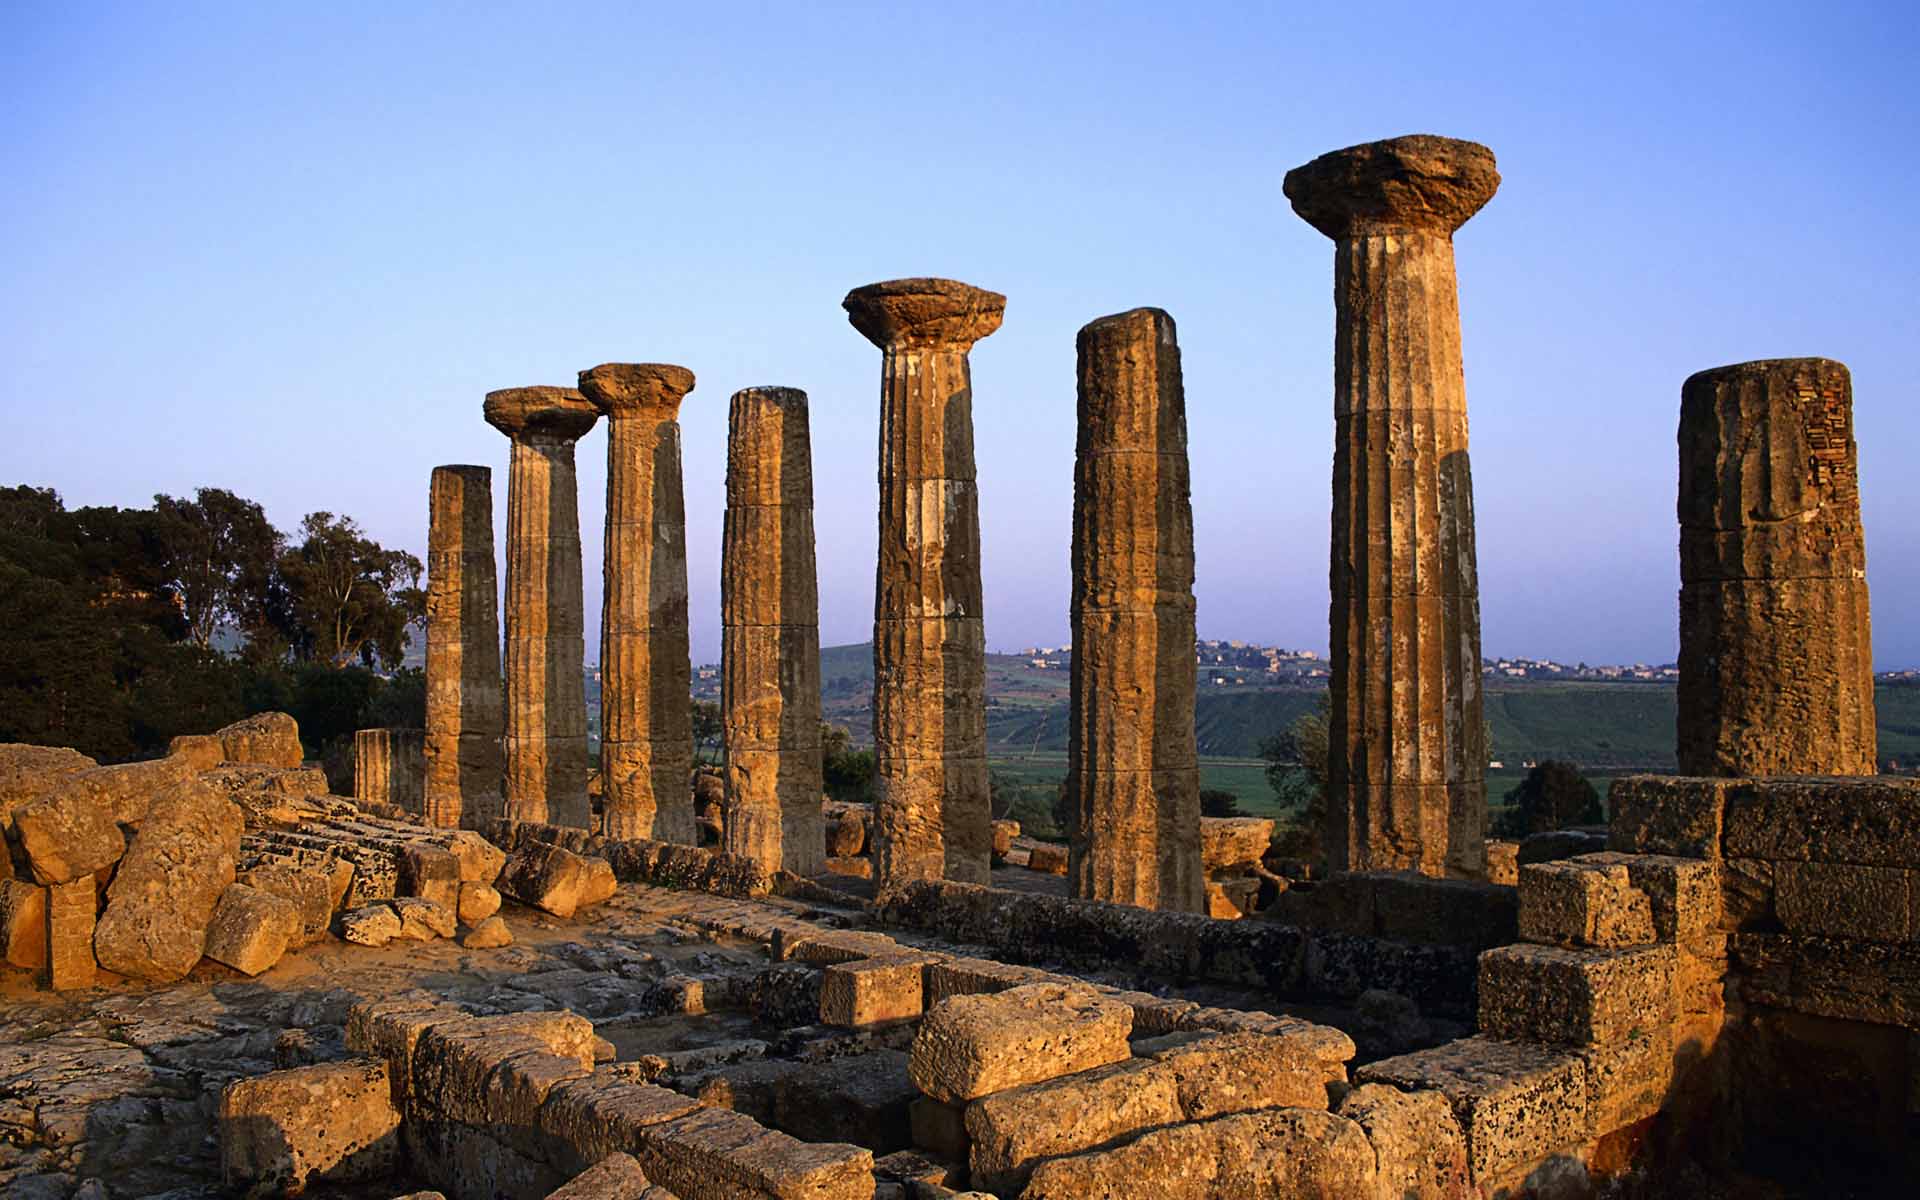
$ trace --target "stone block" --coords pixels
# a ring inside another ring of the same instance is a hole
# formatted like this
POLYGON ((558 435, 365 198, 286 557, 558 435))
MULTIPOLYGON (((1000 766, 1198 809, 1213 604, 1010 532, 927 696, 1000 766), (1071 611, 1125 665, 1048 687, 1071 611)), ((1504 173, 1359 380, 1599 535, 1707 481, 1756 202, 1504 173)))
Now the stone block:
MULTIPOLYGON (((702 1105, 729 1109, 750 1117, 764 1125, 774 1125, 776 1089, 781 1080, 798 1071, 811 1070, 812 1064, 785 1059, 759 1059, 721 1066, 702 1076, 692 1090, 702 1105)), ((680 1081, 683 1088, 693 1081, 680 1081)))
POLYGON ((962 957, 929 963, 925 970, 925 1002, 928 1009, 953 995, 989 994, 1032 983, 1058 979, 1038 968, 998 962, 994 960, 962 957))
POLYGON ((304 755, 296 720, 286 713, 269 712, 257 714, 222 728, 212 735, 220 739, 224 760, 231 763, 293 768, 302 765, 304 755))
POLYGON ((1592 860, 1624 863, 1633 886, 1648 895, 1657 939, 1697 948, 1718 934, 1723 914, 1722 877, 1730 860, 1710 861, 1663 855, 1607 855, 1586 856, 1592 860))
POLYGON ((517 849, 502 868, 495 885, 503 895, 563 918, 571 917, 579 905, 587 884, 587 867, 580 856, 554 845, 540 842, 528 842, 517 849))
POLYGON ((275 965, 302 930, 300 915, 292 903, 279 896, 236 882, 224 890, 206 931, 205 956, 250 976, 258 975, 275 965))
POLYGON ((1468 1172, 1466 1142, 1447 1097, 1439 1091, 1406 1092, 1384 1084, 1372 1083, 1353 1088, 1340 1103, 1337 1114, 1360 1125, 1375 1152, 1377 1165, 1376 1200, 1463 1200, 1472 1194, 1468 1172))
POLYGON ((97 883, 91 875, 80 879, 46 887, 46 931, 45 938, 49 985, 56 991, 77 990, 93 986, 96 978, 96 954, 94 940, 96 935, 97 883))
POLYGON ((969 1154, 969 1137, 965 1123, 965 1107, 947 1103, 922 1095, 909 1104, 909 1121, 913 1145, 945 1159, 965 1161, 969 1154))
POLYGON ((1920 1027, 1920 946, 1789 935, 1743 932, 1729 936, 1729 961, 1738 998, 1749 1005, 1763 1005, 1817 1016, 1912 1028, 1920 1027))
POLYGON ((1717 861, 1722 855, 1722 835, 1728 796, 1736 781, 1720 778, 1653 776, 1628 776, 1615 779, 1609 790, 1608 807, 1612 815, 1607 849, 1624 853, 1665 855, 1717 861))
POLYGON ((1148 1132, 1119 1147, 1051 1160, 1037 1167, 1022 1200, 1079 1200, 1099 1196, 1153 1197, 1157 1200, 1213 1200, 1218 1197, 1365 1197, 1375 1192, 1376 1154, 1359 1124, 1320 1110, 1276 1109, 1172 1126, 1148 1132))
POLYGON ((613 897, 617 889, 617 880, 611 864, 607 859, 597 856, 585 856, 582 860, 584 868, 584 875, 579 903, 582 907, 605 902, 613 897))
POLYGON ((481 920, 470 929, 461 940, 462 945, 471 949, 489 949, 502 947, 512 944, 514 939, 511 931, 502 918, 496 914, 481 920))
POLYGON ((492 885, 507 861, 507 853, 473 830, 455 830, 446 834, 444 844, 447 851, 453 855, 458 865, 460 880, 464 883, 478 883, 492 885))
POLYGON ((0 960, 11 966, 37 971, 47 966, 48 936, 47 889, 21 880, 0 878, 0 960))
POLYGON ((1595 863, 1582 858, 1522 866, 1519 871, 1519 935, 1526 941, 1552 945, 1601 948, 1621 948, 1653 943, 1655 933, 1649 896, 1633 886, 1625 864, 1595 863))
POLYGON ((547 1196, 545 1200, 645 1200, 651 1186, 638 1161, 625 1152, 616 1152, 607 1156, 547 1196))
POLYGON ((944 1192, 966 1184, 966 1171, 963 1164, 931 1157, 917 1150, 900 1150, 875 1159, 874 1169, 876 1184, 875 1200, 881 1199, 880 1187, 890 1183, 902 1186, 902 1196, 939 1195, 921 1189, 941 1188, 944 1192))
POLYGON ((1518 886, 1518 841, 1490 839, 1486 843, 1487 865, 1487 881, 1493 885, 1518 886))
POLYGON ((1479 1031, 1487 1036, 1579 1046, 1614 1043, 1632 1035, 1654 1036, 1673 1020, 1674 948, 1666 945, 1619 950, 1575 950, 1549 946, 1518 945, 1487 951, 1481 955, 1479 979, 1479 1031))
POLYGON ((81 793, 58 790, 14 810, 15 836, 30 863, 34 880, 42 884, 66 883, 116 863, 125 852, 126 840, 111 811, 92 797, 81 793))
POLYGON ((873 859, 866 857, 848 857, 830 856, 824 859, 824 868, 827 873, 848 878, 871 879, 873 875, 873 859))
POLYGON ((461 876, 459 860, 450 851, 427 843, 414 843, 402 847, 398 855, 399 873, 398 894, 435 901, 451 909, 457 907, 461 876))
POLYGON ((1014 840, 1020 836, 1021 829, 1019 821, 1007 819, 998 819, 992 822, 992 852, 996 860, 1003 859, 1011 849, 1014 840))
POLYGON ((923 978, 928 956, 914 953, 903 953, 828 965, 821 976, 819 1020, 823 1024, 857 1029, 916 1019, 923 1014, 923 978))
POLYGON ((47 793, 55 782, 79 772, 96 768, 98 764, 92 759, 69 748, 7 743, 0 745, 0 834, 11 830, 14 810, 21 805, 32 801, 47 793))
POLYGON ((497 913, 502 902, 501 894, 489 884, 471 881, 460 883, 456 911, 459 921, 469 925, 476 925, 497 913))
POLYGON ((1003 1090, 968 1103, 964 1113, 972 1186, 997 1193, 1016 1194, 1042 1161, 1111 1145, 1151 1128, 1178 1123, 1183 1119, 1179 1087, 1174 1071, 1150 1060, 1132 1059, 1046 1081, 1003 1090))
POLYGON ((885 1049, 833 1059, 808 1069, 787 1072, 774 1082, 774 1123, 780 1129, 808 1142, 846 1142, 883 1154, 912 1146, 910 1105, 919 1095, 907 1073, 907 1054, 885 1049))
POLYGON ((768 1130, 749 1118, 724 1109, 698 1108, 686 1114, 648 1127, 642 1131, 634 1152, 651 1181, 684 1198, 771 1196, 807 1200, 867 1200, 873 1194, 872 1152, 848 1145, 803 1143, 785 1134, 768 1130))
POLYGON ((1590 1047, 1582 1051, 1588 1082, 1587 1118, 1591 1135, 1600 1136, 1652 1116, 1663 1107, 1674 1078, 1674 1047, 1669 1030, 1640 1031, 1609 1045, 1590 1047))
POLYGON ((844 930, 824 930, 807 926, 796 927, 777 926, 771 946, 772 957, 777 961, 798 961, 822 966, 897 953, 905 949, 887 934, 870 931, 844 930))
POLYGON ((255 1195, 299 1195, 313 1184, 364 1184, 397 1176, 401 1166, 400 1112, 395 1108, 388 1063, 377 1060, 351 1060, 274 1072, 228 1084, 219 1098, 219 1137, 222 1175, 229 1190, 255 1195))
POLYGON ((376 947, 384 946, 402 934, 402 925, 399 917, 390 904, 379 903, 348 910, 340 914, 340 932, 343 939, 351 943, 376 947))
POLYGON ((234 882, 243 818, 237 805, 195 778, 155 796, 108 889, 106 907, 93 938, 100 965, 120 975, 152 982, 170 982, 185 976, 203 955, 207 927, 226 887, 234 882))
POLYGON ((388 1061, 396 1103, 403 1103, 410 1092, 413 1057, 420 1038, 429 1030, 447 1023, 463 1023, 472 1019, 466 1012, 422 991, 357 1003, 349 1011, 342 1036, 348 1050, 375 1057, 388 1061))
POLYGON ((1516 857, 1520 866, 1542 862, 1563 860, 1606 850, 1608 837, 1605 831, 1597 829, 1563 828, 1530 834, 1521 840, 1516 857))
POLYGON ((549 1092, 537 1116, 537 1127, 557 1144, 558 1164, 569 1171, 583 1169, 612 1153, 635 1148, 644 1129, 695 1111, 701 1102, 668 1089, 602 1072, 558 1082, 549 1092))
POLYGON ((1495 1180, 1586 1140, 1588 1089, 1585 1060, 1576 1051, 1531 1043, 1499 1041, 1483 1035, 1369 1064, 1355 1071, 1357 1083, 1388 1083, 1404 1091, 1439 1091, 1447 1097, 1467 1145, 1468 1165, 1474 1182, 1495 1180))
POLYGON ((185 759, 164 758, 88 769, 61 776, 61 788, 92 798, 109 812, 115 821, 125 824, 138 824, 145 819, 152 803, 158 796, 196 777, 195 772, 185 759))
POLYGON ((183 759, 195 772, 202 772, 220 765, 225 761, 225 749, 218 735, 203 734, 199 735, 178 735, 171 739, 168 746, 167 757, 183 759))
POLYGON ((1266 818, 1244 817, 1211 818, 1203 816, 1200 821, 1200 842, 1203 868, 1210 873, 1254 866, 1261 862, 1272 840, 1274 821, 1266 818))
POLYGON ((1069 863, 1069 852, 1066 846, 1054 843, 1034 842, 1031 847, 1027 864, 1029 869, 1043 874, 1063 875, 1067 874, 1069 863))
POLYGON ((1363 880, 1373 891, 1371 932, 1380 937, 1431 945, 1461 945, 1480 950, 1510 943, 1517 938, 1516 892, 1510 888, 1470 880, 1433 878, 1407 871, 1371 872, 1349 877, 1354 883, 1363 880))
POLYGON ((453 909, 436 901, 417 897, 402 896, 391 902, 393 910, 400 921, 400 937, 420 941, 426 941, 454 936, 457 929, 457 922, 453 909))
MULTIPOLYGON (((1173 1077, 1182 1114, 1186 1120, 1201 1120, 1236 1112, 1270 1108, 1327 1108, 1330 1087, 1347 1083, 1344 1058, 1328 1056, 1322 1039, 1304 1035, 1243 1032, 1214 1034, 1153 1053, 1152 1058, 1173 1077)), ((1350 1055, 1352 1043, 1343 1039, 1350 1055)))
POLYGON ((289 860, 263 862, 240 874, 236 882, 264 893, 279 897, 292 905, 298 917, 298 923, 289 947, 306 945, 327 933, 333 918, 332 872, 322 864, 302 864, 289 860))
POLYGON ((1725 821, 1725 853, 1729 856, 1781 861, 1848 863, 1864 866, 1908 867, 1920 860, 1920 781, 1890 777, 1861 778, 1791 778, 1738 781, 1728 794, 1725 821))
POLYGON ((1011 1087, 1038 1082, 1128 1058, 1132 1008, 1084 987, 1036 983, 989 995, 960 995, 939 1002, 923 1019, 912 1045, 909 1074, 924 1093, 950 1103, 969 1100, 1011 1087))
MULTIPOLYGON (((1773 900, 1778 919, 1789 934, 1896 943, 1920 940, 1920 872, 1901 868, 1818 862, 1780 861, 1773 865, 1773 900)), ((1915 847, 1916 861, 1920 861, 1920 846, 1915 847)))

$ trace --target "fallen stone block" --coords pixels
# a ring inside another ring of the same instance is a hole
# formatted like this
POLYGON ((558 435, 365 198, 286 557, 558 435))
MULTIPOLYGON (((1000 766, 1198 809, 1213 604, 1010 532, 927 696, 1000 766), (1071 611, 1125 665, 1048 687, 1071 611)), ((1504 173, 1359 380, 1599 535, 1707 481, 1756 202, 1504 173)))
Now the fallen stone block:
POLYGON ((224 759, 229 763, 289 768, 299 767, 305 759, 296 720, 286 713, 268 712, 254 715, 220 729, 213 735, 220 740, 224 759))
POLYGON ((1004 860, 1011 849, 1014 840, 1020 836, 1021 829, 1019 821, 1007 819, 998 819, 992 823, 992 856, 997 860, 1004 860))
POLYGON ((491 886, 508 859, 507 853, 473 830, 455 830, 446 832, 444 846, 455 858, 459 868, 459 877, 463 883, 479 883, 491 886))
POLYGON ((1151 1196, 1158 1200, 1213 1200, 1218 1197, 1319 1197, 1329 1199, 1369 1196, 1375 1191, 1375 1153, 1359 1124, 1319 1110, 1279 1109, 1217 1118, 1147 1132, 1120 1147, 1052 1160, 1036 1168, 1022 1200, 1078 1200, 1098 1196, 1151 1196))
POLYGON ((1438 1091, 1447 1097, 1466 1142, 1470 1177, 1477 1183, 1494 1181, 1584 1141, 1588 1133, 1586 1064, 1576 1050, 1476 1036, 1427 1050, 1371 1063, 1355 1070, 1356 1082, 1389 1084, 1404 1091, 1438 1091))
POLYGON ((616 1152, 607 1156, 560 1188, 548 1194, 546 1200, 643 1200, 651 1186, 638 1161, 625 1152, 616 1152))
POLYGON ((910 1076, 923 1092, 943 1101, 962 1102, 1008 1088, 1086 1070, 1130 1057, 1131 1008, 1080 985, 1032 984, 993 994, 950 996, 925 1015, 911 1047, 910 1076))
POLYGON ((857 857, 829 856, 824 861, 824 868, 827 873, 847 878, 869 879, 873 878, 873 864, 871 859, 866 857, 857 857))
POLYGON ((948 1190, 966 1184, 966 1173, 963 1164, 931 1157, 917 1150, 901 1150, 876 1158, 874 1165, 876 1184, 894 1183, 902 1185, 903 1195, 917 1196, 921 1192, 909 1189, 914 1185, 924 1188, 937 1188, 948 1190))
POLYGON ((422 843, 413 843, 400 848, 397 859, 399 871, 398 895, 415 897, 436 902, 451 910, 457 906, 461 883, 459 862, 452 853, 439 847, 422 843))
POLYGON ((254 977, 275 965, 298 935, 302 924, 297 910, 286 899, 236 882, 224 890, 208 927, 204 951, 205 956, 254 977))
POLYGON ((1522 866, 1519 872, 1519 934, 1526 941, 1553 945, 1601 948, 1619 948, 1651 944, 1655 936, 1649 896, 1633 886, 1625 863, 1592 862, 1590 857, 1522 866))
POLYGON ((1338 1107, 1338 1114, 1359 1124, 1373 1147, 1377 1161, 1376 1200, 1463 1200, 1471 1194, 1465 1140, 1447 1097, 1439 1091, 1404 1092, 1394 1087, 1378 1083, 1362 1085, 1349 1092, 1338 1107))
POLYGON ((1271 819, 1251 817, 1202 817, 1200 821, 1202 867, 1210 873, 1250 867, 1261 862, 1271 843, 1275 822, 1271 819))
POLYGON ((774 1082, 774 1126, 809 1142, 846 1142, 883 1154, 912 1145, 909 1105, 919 1095, 907 1073, 908 1055, 895 1050, 879 1050, 832 1060, 804 1070, 786 1072, 774 1082))
POLYGON ((370 904, 340 914, 341 937, 348 942, 375 947, 384 946, 402 934, 401 919, 389 904, 370 904))
POLYGON ((112 865, 124 855, 126 839, 109 810, 92 797, 84 794, 58 790, 14 810, 15 834, 30 864, 35 881, 42 884, 66 883, 112 865))
POLYGON ((119 824, 137 825, 145 819, 152 804, 158 797, 195 778, 195 772, 184 759, 164 758, 95 768, 75 772, 62 778, 60 786, 72 794, 87 796, 105 808, 119 824))
POLYGON ((66 883, 49 885, 46 889, 46 938, 49 985, 56 991, 78 990, 93 986, 96 979, 96 955, 94 940, 96 934, 97 884, 92 875, 66 883))
POLYGON ((602 903, 612 898, 617 890, 617 879, 608 859, 596 856, 585 856, 583 860, 584 874, 579 902, 581 907, 602 903))
POLYGON ((94 760, 69 748, 7 743, 0 745, 0 834, 11 830, 14 809, 45 794, 56 781, 98 766, 94 760))
POLYGON ((827 857, 847 858, 859 856, 865 847, 867 838, 866 821, 857 814, 849 812, 825 823, 825 845, 827 857))
POLYGON ((185 762, 196 772, 204 772, 222 764, 225 760, 225 751, 221 739, 216 735, 201 734, 197 735, 177 735, 169 741, 167 757, 180 759, 185 762))
POLYGON ((0 879, 0 959, 14 967, 36 970, 47 967, 48 934, 47 889, 15 878, 0 879))
POLYGON ((556 846, 538 842, 528 842, 513 853, 502 869, 494 886, 504 895, 562 918, 570 918, 578 907, 585 889, 587 868, 582 857, 556 846))
POLYGON ((821 978, 819 1022, 845 1028, 864 1028, 920 1018, 923 1012, 923 976, 929 956, 915 953, 903 953, 828 965, 821 978))
POLYGON ((307 865, 276 861, 259 864, 239 874, 237 882, 280 898, 292 905, 298 917, 296 932, 289 945, 296 948, 310 943, 326 934, 332 922, 333 911, 331 871, 321 864, 307 865))
POLYGON ((1133 1059, 1037 1083, 999 1091, 968 1103, 964 1116, 972 1186, 1009 1195, 1018 1192, 1041 1161, 1110 1146, 1147 1129, 1179 1123, 1183 1118, 1175 1073, 1151 1060, 1133 1059))
POLYGON ((1028 869, 1040 873, 1056 875, 1066 875, 1069 865, 1069 855, 1067 846, 1052 843, 1036 842, 1031 847, 1027 863, 1028 869))
POLYGON ((1673 1020, 1674 947, 1665 945, 1619 950, 1574 950, 1551 946, 1518 945, 1486 951, 1479 960, 1479 1032, 1492 1037, 1574 1045, 1610 1044, 1637 1032, 1657 1036, 1673 1020))
POLYGON ((219 1133, 222 1174, 228 1189, 252 1195, 299 1195, 314 1183, 353 1184, 394 1177, 400 1169, 400 1114, 394 1106, 388 1064, 377 1060, 353 1060, 274 1072, 228 1084, 220 1098, 219 1133))
POLYGON ((416 897, 398 897, 392 903, 392 908, 400 921, 400 937, 423 941, 453 937, 457 931, 457 921, 453 911, 450 907, 432 900, 416 897))
POLYGON ((207 927, 223 892, 234 880, 243 820, 239 809, 229 800, 193 778, 156 796, 108 888, 106 908, 93 937, 99 964, 120 975, 153 982, 170 982, 185 976, 203 955, 207 927))
POLYGON ((1327 1108, 1330 1086, 1346 1084, 1345 1061, 1323 1057, 1324 1049, 1314 1038, 1245 1032, 1209 1035, 1153 1054, 1152 1059, 1174 1079, 1181 1113, 1186 1120, 1200 1120, 1236 1112, 1268 1108, 1327 1108))
POLYGON ((487 883, 462 882, 459 889, 456 914, 460 921, 471 926, 476 925, 497 913, 502 902, 499 892, 487 883))

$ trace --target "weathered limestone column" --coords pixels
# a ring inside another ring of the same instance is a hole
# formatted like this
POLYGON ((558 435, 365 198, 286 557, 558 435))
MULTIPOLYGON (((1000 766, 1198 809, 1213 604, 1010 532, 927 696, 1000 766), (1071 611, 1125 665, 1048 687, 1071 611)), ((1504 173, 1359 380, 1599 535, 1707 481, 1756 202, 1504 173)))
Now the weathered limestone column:
POLYGON ((588 827, 583 593, 574 445, 596 422, 598 413, 580 392, 558 387, 531 387, 490 392, 485 403, 485 419, 512 439, 507 544, 505 778, 506 816, 515 820, 588 827))
POLYGON ((921 278, 876 283, 850 292, 843 303, 855 328, 883 350, 879 482, 880 503, 874 644, 874 729, 877 765, 874 852, 877 884, 883 892, 914 880, 943 878, 983 883, 990 879, 991 825, 985 730, 985 657, 977 487, 972 435, 969 348, 1000 327, 1005 297, 952 280, 921 278))
POLYGON ((608 459, 601 659, 601 763, 606 836, 698 844, 692 792, 693 755, 685 516, 679 407, 696 382, 691 370, 667 364, 604 364, 579 374, 580 389, 608 420, 608 459))
POLYGON ((723 849, 804 876, 818 874, 825 867, 818 617, 808 403, 805 392, 788 388, 752 388, 735 393, 730 406, 726 512, 722 558, 723 696, 726 760, 723 849))
POLYGON ((1484 877, 1485 765, 1479 614, 1467 420, 1452 234, 1489 200, 1500 183, 1491 151, 1475 143, 1414 135, 1335 151, 1287 173, 1283 190, 1300 216, 1335 242, 1335 414, 1330 613, 1332 663, 1327 854, 1333 870, 1407 869, 1433 876, 1484 877))
POLYGON ((354 799, 396 806, 413 813, 422 812, 422 781, 423 735, 422 730, 397 728, 358 729, 355 734, 354 799))
POLYGON ((1825 358, 1753 361, 1694 374, 1683 386, 1679 432, 1680 618, 1677 745, 1680 771, 1688 775, 1875 774, 1877 751, 1869 608, 1849 372, 1843 364, 1825 358))
POLYGON ((1067 789, 1077 816, 1068 864, 1075 896, 1168 910, 1201 911, 1206 890, 1200 846, 1199 782, 1194 718, 1196 685, 1193 523, 1183 387, 1174 320, 1162 310, 1143 308, 1093 321, 1080 331, 1078 341, 1079 398, 1071 594, 1073 649, 1067 789))
POLYGON ((423 816, 430 825, 476 828, 502 815, 503 689, 490 467, 453 464, 434 468, 431 476, 426 627, 426 724, 423 816))

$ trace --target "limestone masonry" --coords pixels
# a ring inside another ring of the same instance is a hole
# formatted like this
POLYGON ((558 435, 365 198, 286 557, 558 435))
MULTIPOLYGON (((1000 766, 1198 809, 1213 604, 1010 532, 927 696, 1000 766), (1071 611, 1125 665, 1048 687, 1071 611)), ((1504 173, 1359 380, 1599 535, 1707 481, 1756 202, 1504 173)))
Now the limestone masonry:
POLYGON ((428 538, 426 642, 427 730, 423 746, 425 815, 433 825, 470 828, 502 815, 504 707, 490 468, 482 466, 441 466, 432 470, 428 538))

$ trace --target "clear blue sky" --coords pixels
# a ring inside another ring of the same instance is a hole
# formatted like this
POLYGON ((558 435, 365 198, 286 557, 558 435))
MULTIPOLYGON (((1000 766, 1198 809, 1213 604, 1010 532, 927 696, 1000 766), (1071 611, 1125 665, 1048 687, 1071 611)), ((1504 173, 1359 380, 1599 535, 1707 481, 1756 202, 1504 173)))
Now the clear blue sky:
MULTIPOLYGON (((974 352, 989 643, 997 650, 1066 641, 1076 330, 1089 319, 1142 304, 1174 313, 1185 357, 1198 540, 1200 633, 1325 649, 1331 441, 1331 244, 1291 214, 1279 188, 1284 171, 1328 149, 1413 131, 1471 138, 1494 148, 1505 184, 1457 239, 1487 652, 1603 661, 1670 660, 1676 649, 1675 431, 1680 383, 1693 370, 1751 358, 1824 354, 1853 368, 1879 666, 1920 665, 1920 407, 1914 382, 1920 259, 1920 36, 1909 4, 1321 5, 796 5, 20 5, 0 13, 0 481, 55 485, 71 503, 141 504, 206 483, 259 499, 283 529, 319 507, 353 514, 380 540, 424 551, 428 471, 439 462, 492 463, 503 517, 506 441, 479 419, 486 390, 558 382, 604 360, 681 362, 700 378, 684 409, 695 657, 716 658, 726 399, 744 385, 797 385, 812 395, 824 642, 863 641, 871 622, 879 353, 847 325, 838 301, 851 286, 908 274, 950 275, 1009 295, 1005 327, 974 352)), ((590 628, 598 625, 604 434, 580 446, 590 628)))

